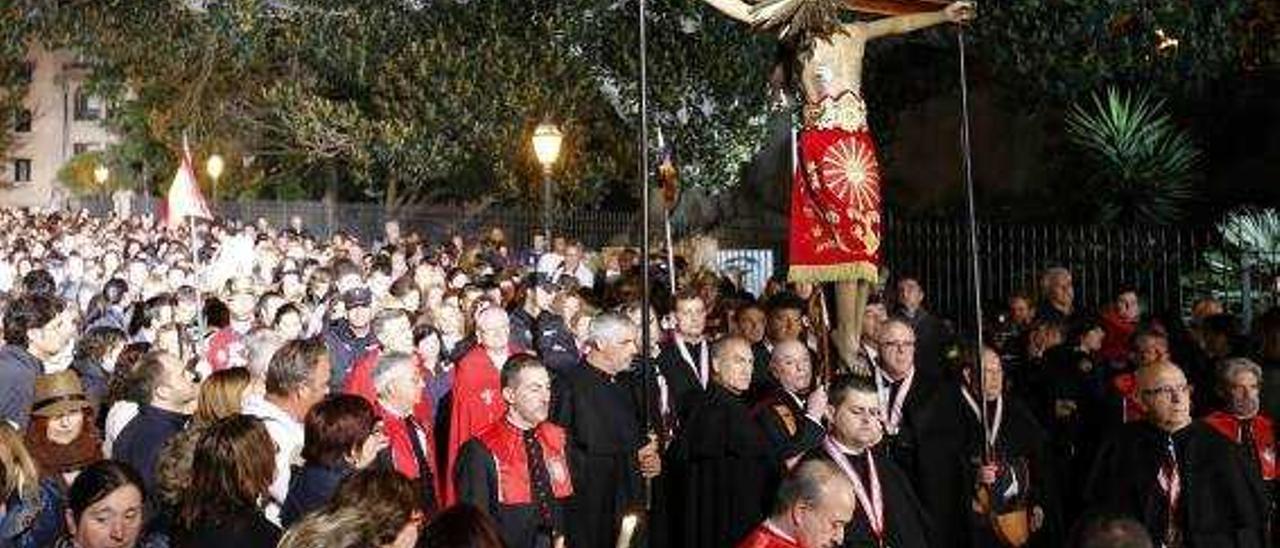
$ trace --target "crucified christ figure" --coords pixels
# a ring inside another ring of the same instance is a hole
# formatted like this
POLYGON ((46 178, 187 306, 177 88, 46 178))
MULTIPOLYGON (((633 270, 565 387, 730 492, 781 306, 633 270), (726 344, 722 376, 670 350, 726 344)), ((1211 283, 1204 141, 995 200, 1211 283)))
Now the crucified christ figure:
POLYGON ((971 1, 954 2, 937 11, 888 17, 870 21, 842 22, 839 13, 848 7, 847 0, 763 0, 752 5, 743 0, 702 0, 723 13, 758 30, 774 33, 794 51, 793 69, 803 107, 797 141, 795 174, 791 193, 788 280, 795 282, 835 282, 837 320, 833 340, 845 367, 855 366, 863 315, 869 293, 876 284, 881 256, 880 170, 867 120, 867 112, 861 91, 862 61, 866 42, 880 37, 901 34, 944 23, 960 23, 974 19, 976 12, 971 1))

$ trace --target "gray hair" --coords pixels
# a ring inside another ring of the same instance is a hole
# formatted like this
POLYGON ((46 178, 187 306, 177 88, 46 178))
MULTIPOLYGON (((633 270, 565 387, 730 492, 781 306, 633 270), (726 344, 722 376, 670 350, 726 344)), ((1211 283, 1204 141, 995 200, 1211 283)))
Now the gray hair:
POLYGON ((1218 381, 1220 390, 1226 391, 1237 374, 1244 372, 1248 372, 1254 375, 1255 378, 1260 384, 1263 378, 1262 368, 1255 362, 1248 358, 1242 357, 1235 357, 1222 360, 1218 367, 1218 381))
POLYGON ((744 337, 736 335, 730 335, 716 341, 712 348, 712 357, 714 361, 719 361, 723 359, 723 355, 735 344, 740 344, 746 347, 750 352, 751 344, 744 337))
POLYGON ((268 394, 284 397, 289 396, 302 387, 310 383, 319 363, 327 356, 327 349, 322 339, 318 337, 307 339, 298 339, 286 342, 281 348, 274 353, 270 361, 265 379, 266 390, 268 394))
POLYGON ((827 492, 836 489, 847 489, 852 490, 852 486, 841 472, 832 464, 823 460, 808 460, 793 469, 783 480, 779 488, 773 515, 782 515, 800 502, 817 504, 827 492), (842 487, 838 482, 844 482, 842 487))
POLYGON ((270 362, 273 356, 286 342, 281 335, 271 329, 265 328, 259 328, 250 332, 245 339, 245 344, 247 355, 247 368, 254 378, 262 379, 266 377, 270 362))
POLYGON ((1044 270, 1040 277, 1041 292, 1046 293, 1050 290, 1050 285, 1053 281, 1065 276, 1071 276, 1070 270, 1064 267, 1052 267, 1044 270))
POLYGON ((591 320, 588 330, 588 342, 594 346, 598 346, 602 342, 615 342, 624 336, 628 330, 635 330, 636 326, 627 316, 614 312, 607 312, 598 315, 591 320))
POLYGON ((406 365, 412 366, 414 363, 414 356, 406 353, 387 353, 379 356, 375 367, 372 374, 375 390, 379 397, 385 396, 387 389, 398 373, 401 366, 406 365))

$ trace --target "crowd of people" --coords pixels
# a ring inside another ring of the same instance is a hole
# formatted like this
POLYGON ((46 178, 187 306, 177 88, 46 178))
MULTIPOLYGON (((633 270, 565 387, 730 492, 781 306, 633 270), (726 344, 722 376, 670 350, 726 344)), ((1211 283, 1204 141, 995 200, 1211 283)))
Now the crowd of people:
POLYGON ((343 234, 318 239, 296 220, 285 227, 224 221, 171 229, 149 219, 4 210, 0 223, 0 547, 576 547, 1089 546, 1262 547, 1276 539, 1276 446, 1272 421, 1280 401, 1280 310, 1272 308, 1247 327, 1208 297, 1184 313, 1145 311, 1140 288, 1125 287, 1091 313, 1075 301, 1070 270, 1052 267, 989 322, 981 344, 929 310, 921 279, 896 273, 865 307, 856 361, 840 360, 824 288, 774 279, 756 296, 707 265, 682 261, 674 294, 657 277, 650 310, 642 309, 640 256, 632 249, 603 253, 562 237, 513 250, 501 230, 434 243, 389 222, 380 238, 367 243, 343 234))

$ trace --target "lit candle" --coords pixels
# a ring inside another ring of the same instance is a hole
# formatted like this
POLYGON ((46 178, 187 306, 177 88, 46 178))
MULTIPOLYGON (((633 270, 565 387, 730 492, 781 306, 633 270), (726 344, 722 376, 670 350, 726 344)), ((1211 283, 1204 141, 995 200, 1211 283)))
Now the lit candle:
POLYGON ((623 519, 617 543, 616 548, 630 548, 638 521, 638 517, 634 514, 627 514, 623 519))

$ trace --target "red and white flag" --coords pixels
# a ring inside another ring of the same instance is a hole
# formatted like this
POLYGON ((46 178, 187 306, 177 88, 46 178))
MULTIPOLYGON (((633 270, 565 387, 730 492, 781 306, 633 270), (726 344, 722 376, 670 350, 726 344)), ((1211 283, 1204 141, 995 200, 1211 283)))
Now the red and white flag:
POLYGON ((200 191, 192 164, 189 148, 184 137, 183 154, 179 167, 169 188, 166 199, 166 222, 171 227, 177 227, 184 221, 185 217, 196 217, 206 219, 211 219, 212 215, 208 206, 200 191))

